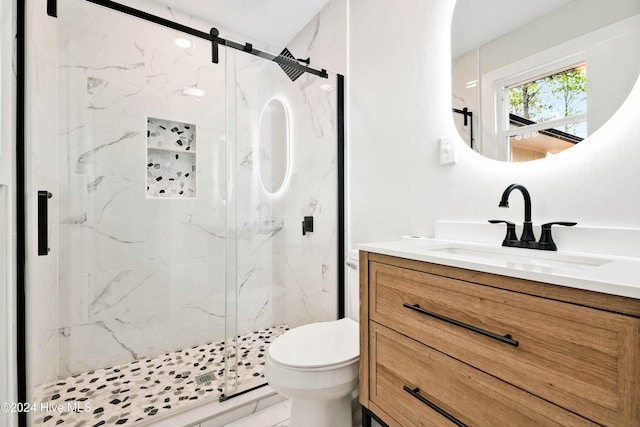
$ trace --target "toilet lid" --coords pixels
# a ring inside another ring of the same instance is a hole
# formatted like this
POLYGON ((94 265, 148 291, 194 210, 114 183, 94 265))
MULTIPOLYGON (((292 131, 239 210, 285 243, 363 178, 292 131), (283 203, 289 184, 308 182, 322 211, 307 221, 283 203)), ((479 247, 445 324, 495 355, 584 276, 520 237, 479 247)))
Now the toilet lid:
POLYGON ((341 364, 355 360, 359 357, 359 325, 355 320, 345 318, 336 321, 313 323, 294 328, 286 332, 274 340, 268 348, 269 356, 276 362, 283 365, 299 368, 318 368, 341 364))

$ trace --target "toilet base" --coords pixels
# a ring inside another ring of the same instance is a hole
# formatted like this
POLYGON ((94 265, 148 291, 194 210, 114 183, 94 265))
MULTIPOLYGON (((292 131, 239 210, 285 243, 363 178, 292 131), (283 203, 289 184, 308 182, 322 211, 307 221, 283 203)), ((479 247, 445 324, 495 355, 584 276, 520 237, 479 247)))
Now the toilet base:
POLYGON ((339 399, 326 400, 312 399, 292 399, 291 412, 291 416, 289 422, 289 427, 352 427, 352 402, 351 393, 339 399))

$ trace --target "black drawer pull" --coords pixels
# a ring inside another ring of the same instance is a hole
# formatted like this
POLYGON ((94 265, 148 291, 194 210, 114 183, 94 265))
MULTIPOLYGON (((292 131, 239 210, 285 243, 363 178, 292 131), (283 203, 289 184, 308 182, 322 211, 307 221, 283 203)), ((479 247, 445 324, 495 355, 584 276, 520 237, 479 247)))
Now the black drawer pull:
POLYGON ((451 415, 427 399, 419 393, 419 388, 412 389, 407 386, 404 386, 403 389, 414 397, 434 410, 443 416, 456 425, 460 427, 468 427, 468 426, 451 415))
POLYGON ((483 335, 488 337, 516 347, 519 345, 518 341, 513 339, 510 334, 503 336, 459 321, 424 309, 419 306, 419 304, 413 304, 404 303, 403 306, 421 313, 438 319, 483 335))
POLYGON ((50 250, 48 246, 48 199, 52 197, 51 192, 41 190, 37 192, 37 228, 38 232, 37 236, 38 252, 39 256, 47 256, 50 250))

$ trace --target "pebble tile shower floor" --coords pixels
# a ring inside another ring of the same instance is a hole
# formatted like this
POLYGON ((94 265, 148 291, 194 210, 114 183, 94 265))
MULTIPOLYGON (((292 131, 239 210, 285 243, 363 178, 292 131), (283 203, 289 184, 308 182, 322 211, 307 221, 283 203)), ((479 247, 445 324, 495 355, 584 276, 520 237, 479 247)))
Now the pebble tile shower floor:
MULTIPOLYGON (((169 353, 157 357, 103 369, 99 369, 76 375, 37 387, 35 392, 36 400, 32 421, 35 425, 85 427, 131 425, 161 417, 176 409, 207 399, 216 399, 223 393, 224 375, 224 340, 169 353), (196 379, 199 375, 212 373, 213 380, 200 385, 196 379)), ((243 390, 266 382, 262 373, 268 345, 289 327, 281 325, 240 336, 238 340, 238 377, 239 389, 243 390)))

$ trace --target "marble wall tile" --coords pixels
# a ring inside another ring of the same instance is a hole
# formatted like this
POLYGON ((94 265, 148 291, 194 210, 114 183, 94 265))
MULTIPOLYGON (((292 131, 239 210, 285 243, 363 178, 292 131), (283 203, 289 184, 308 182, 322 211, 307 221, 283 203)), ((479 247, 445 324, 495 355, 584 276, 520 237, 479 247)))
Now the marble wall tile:
POLYGON ((128 347, 132 342, 123 342, 121 338, 115 337, 113 331, 103 322, 97 322, 61 328, 58 333, 58 348, 59 356, 58 365, 59 375, 62 377, 94 369, 98 366, 106 367, 132 360, 133 356, 132 351, 128 347))
POLYGON ((118 176, 91 176, 83 192, 74 194, 75 198, 87 198, 87 224, 93 224, 97 225, 108 224, 142 224, 146 222, 143 196, 145 192, 144 183, 140 179, 118 176))
POLYGON ((147 253, 149 264, 157 263, 167 265, 196 263, 216 260, 224 256, 224 237, 222 225, 210 224, 185 223, 181 224, 149 224, 147 228, 147 253))
POLYGON ((140 126, 127 128, 110 125, 106 126, 92 125, 87 124, 74 130, 67 138, 60 138, 69 145, 67 155, 69 159, 67 172, 69 175, 68 179, 72 179, 77 175, 102 176, 120 176, 140 179, 144 174, 144 170, 140 170, 140 164, 144 162, 144 135, 140 126))
POLYGON ((62 328, 84 324, 88 323, 89 312, 88 305, 89 274, 78 274, 76 275, 64 275, 58 278, 58 293, 57 297, 58 303, 58 308, 57 312, 58 320, 58 328, 62 328))
POLYGON ((331 0, 327 4, 287 46, 296 57, 311 57, 311 64, 326 69, 331 72, 346 75, 347 69, 347 56, 346 52, 347 40, 347 0, 331 0))
POLYGON ((27 341, 28 348, 32 350, 28 353, 29 373, 28 380, 30 388, 37 385, 46 379, 57 377, 57 365, 55 361, 58 352, 57 343, 57 315, 58 311, 57 284, 55 275, 48 275, 46 270, 42 274, 38 274, 31 278, 38 286, 32 286, 27 290, 28 312, 27 324, 30 331, 27 341))
POLYGON ((88 276, 88 289, 86 303, 87 316, 85 322, 79 315, 73 325, 60 327, 59 334, 61 349, 60 369, 69 375, 89 368, 92 363, 105 363, 106 356, 96 356, 94 352, 107 352, 113 356, 111 363, 122 363, 144 357, 151 357, 176 348, 185 348, 221 339, 224 325, 224 293, 214 290, 220 287, 210 277, 222 277, 211 264, 162 266, 152 269, 144 269, 92 274, 88 276), (80 341, 97 348, 82 347, 80 341))
POLYGON ((169 296, 169 288, 171 284, 167 281, 157 279, 164 277, 160 268, 155 269, 139 268, 141 269, 122 270, 100 273, 93 273, 89 275, 88 288, 87 292, 88 320, 93 322, 98 321, 107 321, 117 318, 126 321, 129 317, 138 315, 142 313, 155 312, 157 308, 168 309, 171 303, 169 296))
POLYGON ((105 224, 100 225, 78 224, 61 224, 60 229, 60 255, 59 270, 61 275, 86 273, 129 269, 144 266, 146 261, 146 254, 145 231, 137 224, 105 224))

